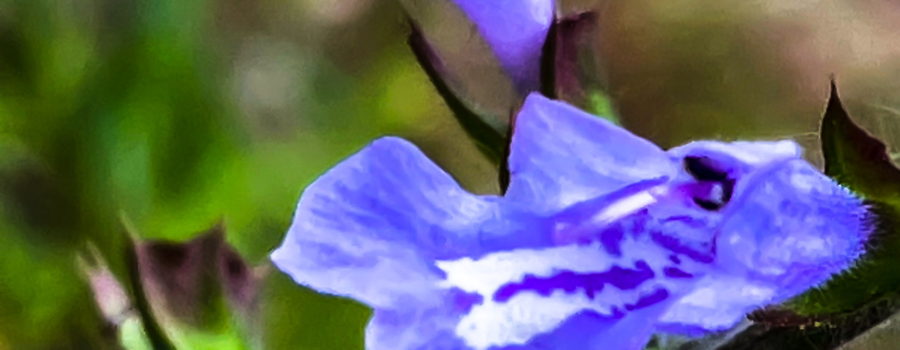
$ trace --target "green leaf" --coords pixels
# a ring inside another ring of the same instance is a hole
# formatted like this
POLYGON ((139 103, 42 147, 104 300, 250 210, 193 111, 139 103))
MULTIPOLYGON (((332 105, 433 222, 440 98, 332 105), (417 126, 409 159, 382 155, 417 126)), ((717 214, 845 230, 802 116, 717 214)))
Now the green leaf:
POLYGON ((831 96, 822 121, 821 136, 823 153, 825 160, 825 173, 865 198, 897 206, 900 205, 900 171, 892 163, 885 144, 872 136, 853 122, 841 103, 835 84, 832 83, 831 96))

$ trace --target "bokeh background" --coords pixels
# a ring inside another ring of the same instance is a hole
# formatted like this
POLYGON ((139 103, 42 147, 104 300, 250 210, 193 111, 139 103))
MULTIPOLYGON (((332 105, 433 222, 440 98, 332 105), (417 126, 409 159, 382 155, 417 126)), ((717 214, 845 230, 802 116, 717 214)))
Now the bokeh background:
MULTIPOLYGON (((368 311, 363 305, 303 289, 273 268, 265 272, 266 255, 281 241, 303 187, 332 165, 378 136, 392 134, 411 139, 467 188, 480 194, 497 192, 496 168, 476 150, 421 70, 405 41, 410 31, 402 2, 382 0, 295 0, 273 1, 221 0, 0 0, 0 349, 66 349, 99 348, 109 334, 76 258, 96 248, 115 268, 122 259, 124 216, 143 239, 187 240, 221 220, 227 229, 226 239, 249 264, 262 266, 259 303, 250 343, 268 349, 360 349, 368 311)), ((817 161, 817 125, 827 97, 829 75, 835 74, 848 109, 862 125, 892 145, 900 138, 900 3, 888 0, 738 0, 716 1, 684 0, 559 0, 562 16, 596 10, 600 26, 589 36, 593 60, 617 119, 625 126, 667 148, 693 139, 794 138, 808 146, 811 160, 817 161)), ((239 348, 248 345, 212 335, 207 348, 239 348)))

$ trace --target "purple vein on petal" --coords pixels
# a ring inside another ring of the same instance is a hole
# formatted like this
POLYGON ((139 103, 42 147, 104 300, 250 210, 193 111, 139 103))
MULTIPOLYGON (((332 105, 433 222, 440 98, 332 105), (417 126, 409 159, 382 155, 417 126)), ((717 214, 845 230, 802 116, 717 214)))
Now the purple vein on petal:
POLYGON ((595 294, 601 292, 606 285, 611 285, 621 290, 634 289, 642 283, 653 278, 655 274, 651 268, 645 261, 640 260, 635 263, 635 268, 624 268, 616 265, 606 271, 597 273, 579 273, 567 270, 562 271, 550 277, 540 277, 528 274, 521 282, 503 285, 494 294, 493 299, 498 302, 506 302, 517 294, 526 291, 533 291, 544 296, 548 296, 558 289, 569 293, 575 293, 580 287, 589 298, 593 298, 595 294))
POLYGON ((663 273, 666 277, 675 278, 690 278, 694 277, 694 275, 676 267, 666 267, 663 269, 663 273))
POLYGON ((669 291, 663 288, 659 288, 651 293, 643 296, 637 301, 633 304, 626 304, 625 307, 626 310, 631 311, 643 308, 648 307, 657 303, 661 302, 669 297, 669 291))
POLYGON ((695 261, 703 263, 712 263, 715 258, 715 247, 710 247, 707 252, 695 250, 689 246, 680 242, 678 238, 664 234, 658 231, 653 231, 650 234, 652 240, 662 246, 674 253, 684 255, 695 261))

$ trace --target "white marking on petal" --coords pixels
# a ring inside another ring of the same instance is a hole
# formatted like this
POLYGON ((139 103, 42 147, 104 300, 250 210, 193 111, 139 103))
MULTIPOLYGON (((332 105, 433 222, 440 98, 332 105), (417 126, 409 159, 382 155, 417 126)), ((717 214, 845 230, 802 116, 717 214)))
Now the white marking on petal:
POLYGON ((571 245, 540 249, 522 249, 493 253, 478 259, 465 258, 449 261, 438 261, 437 266, 446 273, 446 279, 440 283, 440 287, 460 289, 481 294, 484 302, 474 306, 456 327, 456 334, 475 350, 511 344, 525 344, 535 336, 552 331, 570 317, 584 310, 592 310, 601 314, 610 315, 614 306, 623 311, 626 304, 634 304, 643 296, 647 295, 662 287, 677 295, 685 281, 667 279, 661 274, 662 266, 668 266, 668 251, 647 240, 627 237, 622 240, 622 250, 630 253, 621 258, 609 256, 599 244, 585 245, 571 245), (534 291, 523 290, 502 303, 494 301, 495 292, 505 285, 522 281, 526 275, 550 277, 563 270, 579 273, 593 273, 607 271, 614 266, 633 268, 639 260, 646 262, 653 269, 656 276, 631 290, 620 290, 610 285, 594 293, 594 299, 588 298, 583 288, 573 292, 556 290, 549 296, 542 296, 534 291))
POLYGON ((492 347, 527 343, 535 336, 551 332, 569 318, 580 312, 590 310, 602 315, 612 315, 614 308, 627 313, 625 305, 635 303, 643 297, 657 290, 660 286, 653 279, 632 290, 620 290, 611 286, 605 288, 592 299, 587 297, 583 290, 568 292, 558 290, 546 297, 530 291, 519 293, 505 302, 495 302, 491 299, 486 299, 484 303, 476 306, 467 315, 462 318, 455 331, 469 346, 477 350, 482 350, 492 347))
POLYGON ((487 298, 492 296, 502 285, 520 281, 527 275, 542 276, 550 276, 561 270, 566 270, 578 273, 603 272, 616 265, 626 268, 632 268, 638 260, 644 260, 659 277, 662 266, 668 264, 669 251, 646 239, 635 240, 627 236, 622 239, 620 247, 624 253, 622 258, 609 255, 599 243, 587 245, 570 245, 539 249, 518 249, 488 254, 478 259, 466 258, 436 261, 436 266, 446 273, 446 279, 440 283, 440 287, 449 288, 455 287, 468 292, 475 292, 487 298))
POLYGON ((666 195, 669 189, 668 185, 660 185, 631 195, 618 200, 606 207, 601 211, 594 215, 590 220, 592 224, 603 224, 618 220, 623 218, 655 203, 658 202, 659 198, 666 195))
POLYGON ((547 298, 534 293, 521 293, 503 303, 498 303, 491 301, 475 306, 469 314, 464 317, 456 327, 456 334, 462 338, 470 346, 479 350, 495 346, 514 344, 525 344, 535 335, 551 331, 573 314, 586 309, 592 309, 608 315, 609 311, 596 302, 586 297, 583 293, 567 294, 563 291, 557 291, 547 298))
POLYGON ((569 270, 575 272, 596 272, 608 270, 615 261, 608 256, 598 244, 590 245, 572 245, 540 249, 519 249, 493 253, 476 260, 465 258, 454 260, 437 261, 436 266, 448 274, 442 287, 456 287, 468 292, 476 292, 486 297, 491 297, 498 288, 510 282, 520 281, 527 275, 548 276, 559 270, 569 270))

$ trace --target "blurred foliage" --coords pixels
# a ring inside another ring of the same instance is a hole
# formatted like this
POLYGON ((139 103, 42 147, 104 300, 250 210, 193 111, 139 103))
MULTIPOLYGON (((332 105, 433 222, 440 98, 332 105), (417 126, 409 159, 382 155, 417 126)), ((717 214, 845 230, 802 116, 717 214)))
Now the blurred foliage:
MULTIPOLYGON (((0 148, 4 156, 0 162, 0 238, 5 248, 0 260, 0 349, 103 348, 109 336, 74 259, 93 241, 119 277, 126 275, 123 252, 127 238, 119 229, 118 214, 125 211, 146 238, 189 240, 195 232, 223 218, 229 228, 228 240, 250 263, 264 263, 267 253, 280 242, 301 189, 326 168, 381 134, 399 134, 416 141, 474 191, 491 192, 496 184, 475 182, 493 170, 463 135, 442 105, 402 40, 407 30, 395 3, 360 1, 344 5, 304 0, 282 5, 236 1, 106 1, 0 1, 0 148)), ((263 284, 260 311, 268 326, 261 330, 266 349, 359 349, 368 312, 364 306, 297 287, 283 275, 272 273, 263 284)))
MULTIPOLYGON (((144 239, 189 240, 200 230, 222 219, 229 229, 225 238, 250 265, 266 265, 266 255, 282 239, 301 189, 330 166, 379 135, 398 134, 411 140, 474 193, 498 192, 496 169, 466 136, 406 44, 409 9, 392 1, 90 0, 0 0, 0 183, 0 325, 0 349, 116 348, 115 337, 97 307, 76 261, 93 243, 121 282, 128 273, 126 248, 130 241, 119 226, 119 213, 127 213, 144 239)), ((623 125, 667 147, 698 138, 796 138, 807 146, 811 160, 818 160, 816 131, 828 73, 841 78, 845 101, 858 123, 884 141, 891 156, 900 148, 900 47, 894 44, 900 29, 900 5, 878 0, 739 1, 561 0, 560 19, 592 11, 596 21, 579 42, 576 68, 594 78, 560 96, 598 113, 613 112, 623 125)), ((266 349, 359 349, 369 311, 362 305, 302 288, 274 270, 259 285, 259 338, 266 349)), ((456 80, 469 96, 490 96, 476 107, 504 121, 517 98, 493 65, 484 62, 456 80)), ((442 30, 426 12, 419 25, 442 34, 443 51, 462 56, 484 44, 471 39, 471 27, 442 30)), ((146 348, 138 322, 130 317, 118 326, 128 348, 146 348)), ((187 341, 221 348, 217 334, 200 333, 187 341)))

